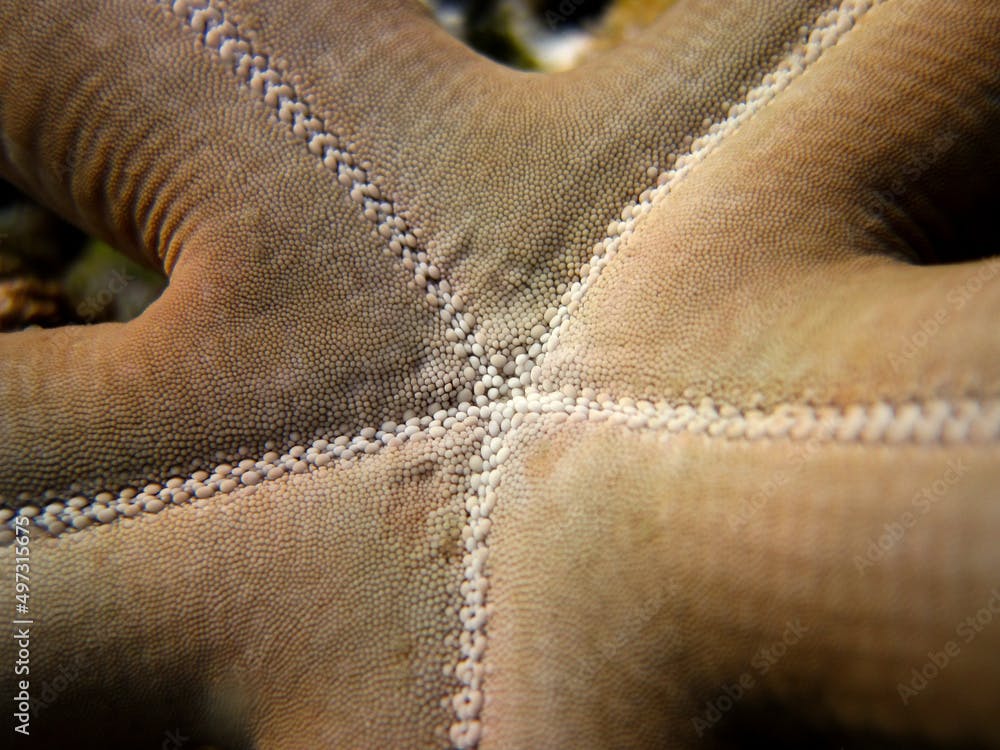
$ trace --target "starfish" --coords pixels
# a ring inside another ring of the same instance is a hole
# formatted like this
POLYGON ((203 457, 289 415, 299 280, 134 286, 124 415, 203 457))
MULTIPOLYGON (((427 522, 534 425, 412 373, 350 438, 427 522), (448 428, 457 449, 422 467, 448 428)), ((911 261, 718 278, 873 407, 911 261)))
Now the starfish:
POLYGON ((998 745, 1000 688, 1000 344, 1000 270, 988 208, 1000 180, 1000 3, 902 0, 676 2, 643 34, 560 75, 525 74, 485 60, 445 33, 419 4, 226 0, 18 0, 0 5, 0 174, 100 238, 164 271, 170 284, 137 320, 0 335, 0 494, 4 527, 2 610, 16 631, 1 647, 5 704, 37 746, 212 747, 678 747, 770 742, 998 745))

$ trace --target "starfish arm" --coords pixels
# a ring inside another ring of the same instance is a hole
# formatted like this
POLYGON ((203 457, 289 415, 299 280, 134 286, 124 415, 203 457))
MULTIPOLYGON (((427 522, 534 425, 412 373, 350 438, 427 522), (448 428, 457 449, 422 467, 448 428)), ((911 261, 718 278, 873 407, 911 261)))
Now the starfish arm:
POLYGON ((704 397, 752 408, 768 408, 789 401, 846 406, 864 400, 995 398, 1000 392, 996 336, 992 321, 1000 302, 996 259, 941 265, 913 265, 913 261, 988 256, 999 249, 989 223, 993 186, 1000 171, 998 87, 1000 14, 995 6, 876 6, 857 27, 744 123, 719 130, 724 134, 641 208, 650 215, 624 229, 619 253, 595 259, 593 267, 607 267, 577 291, 561 315, 566 321, 538 379, 546 390, 569 378, 600 391, 637 398, 682 398, 693 403, 704 397), (823 201, 808 199, 818 189, 823 201), (639 273, 653 263, 656 273, 639 273))
POLYGON ((524 422, 509 438, 510 460, 498 485, 490 559, 492 600, 483 747, 739 746, 752 737, 782 746, 911 743, 917 746, 990 746, 999 740, 994 715, 1000 668, 998 557, 993 531, 1000 520, 995 488, 998 448, 990 445, 947 445, 927 440, 845 439, 773 424, 774 432, 751 440, 732 431, 732 421, 706 415, 642 411, 610 408, 581 422, 558 422, 558 409, 524 422))
POLYGON ((993 698, 1000 689, 1000 639, 980 626, 999 608, 996 474, 1000 428, 997 316, 1000 303, 997 260, 918 268, 899 258, 925 257, 929 248, 956 259, 989 247, 987 203, 997 174, 998 11, 991 5, 911 4, 877 6, 827 54, 666 188, 574 300, 536 378, 549 413, 515 431, 495 501, 493 663, 485 730, 497 746, 531 744, 548 731, 556 744, 697 743, 761 732, 760 715, 781 710, 784 731, 837 726, 847 737, 898 738, 935 743, 996 743, 993 698), (557 610, 570 626, 554 628, 547 612, 557 610), (528 673, 549 675, 552 683, 526 683, 528 673))
MULTIPOLYGON (((367 747, 381 745, 447 747, 460 629, 454 609, 461 580, 463 487, 470 440, 461 428, 438 440, 415 441, 360 460, 338 462, 214 496, 152 515, 140 515, 57 538, 36 537, 31 545, 31 604, 35 619, 30 655, 33 712, 31 747, 45 748, 100 738, 103 747, 160 747, 172 733, 222 748, 367 747)), ((0 590, 0 607, 13 612, 12 586, 0 590)), ((14 663, 7 642, 1 656, 14 663)))
POLYGON ((282 447, 301 439, 345 433, 431 411, 456 400, 463 365, 446 339, 447 325, 366 214, 371 190, 362 197, 343 178, 344 166, 294 132, 299 122, 282 119, 289 105, 271 91, 257 92, 254 76, 240 77, 170 6, 96 3, 54 4, 33 9, 4 5, 2 65, 18 86, 5 87, 0 109, 4 135, 3 171, 88 228, 158 259, 170 274, 170 287, 144 315, 129 324, 24 332, 0 338, 2 463, 19 469, 0 478, 0 495, 52 498, 155 480, 282 447), (59 181, 58 166, 67 159, 74 163, 68 184, 59 181), (63 20, 39 30, 33 18, 63 20), (111 61, 93 70, 94 59, 111 61), (118 135, 128 121, 128 139, 118 135))
POLYGON ((341 16, 318 4, 303 12, 287 3, 268 3, 254 19, 273 47, 283 38, 288 68, 308 72, 309 91, 331 108, 323 113, 371 167, 406 220, 425 231, 427 254, 464 299, 483 337, 511 359, 536 341, 554 290, 572 283, 623 206, 651 186, 676 153, 761 78, 829 3, 740 2, 680 2, 639 38, 562 75, 539 75, 507 70, 474 55, 441 34, 427 18, 395 10, 379 15, 385 36, 363 52, 352 40, 368 10, 345 8, 341 16))

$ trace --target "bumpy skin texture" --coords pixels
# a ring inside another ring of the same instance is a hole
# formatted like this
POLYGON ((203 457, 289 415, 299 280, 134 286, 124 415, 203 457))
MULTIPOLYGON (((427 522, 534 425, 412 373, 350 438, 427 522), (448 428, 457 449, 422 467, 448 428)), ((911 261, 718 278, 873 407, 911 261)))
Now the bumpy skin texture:
MULTIPOLYGON (((3 175, 117 246, 164 268, 170 285, 135 322, 0 335, 0 482, 4 618, 14 611, 15 528, 30 530, 31 686, 37 702, 29 746, 160 747, 180 736, 224 748, 737 746, 754 738, 819 745, 1000 745, 1000 681, 1000 339, 1000 265, 982 258, 996 251, 989 206, 1000 180, 1000 4, 985 2, 677 2, 643 36, 568 73, 549 77, 505 70, 464 49, 414 3, 13 1, 0 7, 0 169, 3 175)), ((15 642, 3 640, 0 658, 14 664, 15 642)), ((12 670, 3 669, 4 695, 15 693, 12 670)))

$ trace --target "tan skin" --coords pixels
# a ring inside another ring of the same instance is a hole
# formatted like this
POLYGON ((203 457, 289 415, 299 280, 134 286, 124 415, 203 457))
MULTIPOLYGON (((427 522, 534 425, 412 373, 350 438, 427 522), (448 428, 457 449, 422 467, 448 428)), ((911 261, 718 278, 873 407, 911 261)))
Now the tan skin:
MULTIPOLYGON (((1000 578, 998 281, 990 207, 1000 171, 1000 8, 989 2, 886 1, 869 8, 786 2, 678 2, 640 37, 565 74, 546 76, 502 69, 450 39, 418 4, 284 3, 17 2, 0 5, 0 172, 89 231, 168 274, 165 294, 134 322, 0 335, 0 492, 9 520, 1 570, 15 572, 15 528, 31 532, 32 689, 36 696, 66 668, 75 675, 30 724, 36 746, 158 746, 177 735, 221 747, 694 747, 762 741, 857 746, 998 744, 1000 628, 987 622, 1000 578)), ((13 588, 3 586, 0 609, 14 611, 13 588)), ((16 644, 4 642, 0 658, 13 664, 16 644)))

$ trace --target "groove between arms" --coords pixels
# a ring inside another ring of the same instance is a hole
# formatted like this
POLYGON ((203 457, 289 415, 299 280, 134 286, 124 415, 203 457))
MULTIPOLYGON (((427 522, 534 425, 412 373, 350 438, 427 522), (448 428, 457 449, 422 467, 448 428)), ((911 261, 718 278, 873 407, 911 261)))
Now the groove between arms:
POLYGON ((224 63, 241 86, 247 88, 273 112, 278 120, 327 168, 336 172, 337 179, 386 243, 388 248, 414 276, 417 286, 425 290, 428 304, 437 309, 448 319, 461 315, 461 300, 453 297, 448 281, 441 278, 441 272, 418 247, 420 228, 411 228, 397 210, 391 199, 383 194, 372 175, 372 165, 355 154, 351 144, 345 142, 315 114, 306 97, 293 82, 293 77, 257 42, 255 30, 238 23, 220 0, 158 0, 191 31, 195 33, 201 44, 224 63))
MULTIPOLYGON (((610 223, 605 239, 594 248, 590 262, 582 267, 579 280, 565 293, 531 357, 520 363, 514 373, 527 390, 527 399, 515 385, 512 399, 492 411, 491 438, 483 442, 481 453, 482 471, 474 475, 466 506, 470 517, 463 531, 467 552, 464 563, 461 654, 456 674, 462 686, 452 699, 456 719, 449 730, 453 746, 464 750, 478 746, 482 731, 483 682, 485 673, 483 658, 488 642, 489 603, 487 598, 490 519, 501 480, 500 467, 510 453, 502 438, 521 419, 551 411, 557 419, 596 420, 611 419, 629 427, 650 430, 706 432, 711 435, 755 439, 776 431, 785 437, 800 438, 817 430, 832 437, 934 435, 934 425, 921 422, 909 410, 901 422, 893 423, 891 407, 878 405, 868 432, 864 431, 865 414, 855 411, 852 421, 843 420, 835 429, 830 425, 838 421, 832 414, 817 415, 811 410, 794 414, 773 414, 769 419, 716 410, 714 404, 702 402, 699 409, 605 402, 594 408, 594 394, 538 393, 545 356, 556 348, 562 330, 568 325, 588 290, 642 220, 685 176, 727 137, 788 86, 827 49, 833 46, 877 0, 846 0, 818 17, 807 36, 739 103, 731 107, 725 120, 710 126, 707 133, 693 141, 688 152, 678 157, 672 168, 659 175, 657 186, 644 191, 636 202, 622 209, 621 221, 610 223)), ((997 422, 996 409, 990 409, 986 432, 995 433, 997 422)))
POLYGON ((497 466, 508 430, 546 415, 570 422, 606 422, 636 430, 651 431, 667 437, 685 433, 732 441, 780 440, 846 444, 898 444, 935 445, 984 444, 1000 441, 1000 400, 931 401, 919 403, 855 405, 845 408, 784 404, 768 412, 719 404, 706 398, 698 404, 613 400, 587 389, 566 388, 549 394, 534 390, 489 407, 454 408, 399 424, 386 423, 379 429, 367 428, 352 438, 346 436, 295 446, 284 453, 270 452, 260 458, 220 464, 211 471, 199 471, 186 478, 174 477, 162 484, 151 484, 22 507, 0 509, 0 542, 11 542, 13 517, 28 516, 34 526, 50 534, 57 535, 194 502, 205 501, 222 494, 330 467, 338 462, 353 462, 388 449, 397 450, 408 442, 440 438, 454 428, 472 428, 474 437, 482 442, 481 458, 473 459, 474 475, 497 466))

